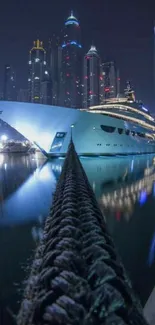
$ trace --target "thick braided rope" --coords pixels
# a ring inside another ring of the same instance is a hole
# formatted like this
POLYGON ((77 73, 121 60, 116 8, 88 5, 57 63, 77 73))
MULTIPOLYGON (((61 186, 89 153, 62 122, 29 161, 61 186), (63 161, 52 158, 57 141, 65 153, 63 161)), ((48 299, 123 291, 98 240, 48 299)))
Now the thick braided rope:
MULTIPOLYGON (((82 236, 80 228, 80 220, 78 216, 77 207, 76 178, 76 174, 72 168, 72 159, 66 159, 61 177, 58 183, 57 189, 55 193, 51 213, 46 222, 40 258, 41 262, 38 267, 38 274, 35 280, 33 290, 33 296, 28 294, 30 286, 29 281, 25 293, 25 298, 22 304, 18 319, 18 324, 24 325, 25 324, 78 324, 85 319, 89 309, 90 291, 88 283, 85 279, 85 261, 82 259, 80 237, 82 236)), ((32 282, 32 275, 29 280, 32 282)), ((32 269, 32 274, 35 274, 32 269)))
POLYGON ((46 221, 44 232, 43 240, 37 251, 28 283, 25 292, 25 296, 18 317, 18 325, 29 325, 86 324, 136 324, 146 324, 142 315, 142 311, 139 303, 133 292, 131 284, 117 255, 111 237, 107 231, 105 223, 85 173, 74 149, 73 143, 71 143, 56 190, 50 215, 46 221))

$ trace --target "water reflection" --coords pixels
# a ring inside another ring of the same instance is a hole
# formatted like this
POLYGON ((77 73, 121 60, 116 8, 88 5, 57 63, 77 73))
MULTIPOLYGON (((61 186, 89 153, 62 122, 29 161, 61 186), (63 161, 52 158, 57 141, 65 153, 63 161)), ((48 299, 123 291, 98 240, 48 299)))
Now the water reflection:
POLYGON ((17 190, 20 185, 26 181, 26 180, 33 172, 37 167, 38 163, 38 154, 29 156, 9 155, 0 153, 0 202, 4 201, 7 197, 17 190))
MULTIPOLYGON (((155 259, 155 220, 154 216, 155 210, 155 169, 153 155, 145 156, 118 158, 82 158, 81 161, 98 200, 106 220, 107 224, 117 246, 123 261, 133 281, 135 288, 144 304, 154 285, 155 259), (147 278, 147 286, 144 285, 147 278)), ((27 157, 21 157, 15 156, 9 157, 0 155, 0 243, 1 265, 0 280, 1 294, 0 298, 7 305, 12 306, 13 310, 18 308, 15 302, 19 299, 19 295, 13 284, 14 282, 21 283, 25 277, 25 272, 21 266, 26 265, 31 255, 33 250, 42 237, 43 226, 45 218, 48 214, 52 203, 52 198, 58 178, 61 172, 64 159, 56 159, 45 163, 35 155, 27 157)))

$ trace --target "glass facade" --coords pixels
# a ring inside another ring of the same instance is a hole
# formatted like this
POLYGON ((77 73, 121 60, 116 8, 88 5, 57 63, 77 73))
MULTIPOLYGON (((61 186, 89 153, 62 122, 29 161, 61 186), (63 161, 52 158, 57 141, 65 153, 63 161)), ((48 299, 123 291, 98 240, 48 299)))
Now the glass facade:
POLYGON ((28 66, 29 66, 28 85, 28 90, 29 102, 37 103, 41 103, 42 102, 41 93, 41 85, 42 81, 48 80, 49 76, 46 65, 46 52, 43 47, 43 43, 38 40, 34 42, 33 47, 30 52, 28 66))
POLYGON ((71 16, 67 20, 65 24, 63 39, 62 46, 62 54, 61 89, 61 106, 76 108, 81 107, 82 102, 81 97, 81 88, 82 66, 82 47, 80 43, 80 28, 79 23, 75 16, 71 12, 71 16))

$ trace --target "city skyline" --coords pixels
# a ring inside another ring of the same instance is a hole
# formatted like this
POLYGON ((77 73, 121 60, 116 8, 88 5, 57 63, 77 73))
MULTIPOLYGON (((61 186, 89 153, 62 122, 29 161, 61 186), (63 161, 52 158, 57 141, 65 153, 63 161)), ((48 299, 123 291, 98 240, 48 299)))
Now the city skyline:
MULTIPOLYGON (((67 1, 63 3, 60 10, 60 3, 56 4, 52 7, 48 0, 45 6, 47 8, 41 8, 41 5, 36 6, 28 1, 26 7, 23 1, 19 1, 20 6, 24 6, 25 11, 14 22, 12 30, 11 27, 12 17, 7 25, 8 19, 11 14, 15 13, 16 3, 15 8, 10 4, 6 21, 2 17, 3 32, 0 33, 2 44, 1 75, 1 91, 4 67, 7 62, 16 70, 17 80, 17 88, 27 88, 27 52, 30 47, 32 42, 39 37, 46 43, 49 38, 55 33, 59 36, 63 27, 66 18, 69 14, 72 8, 80 21, 82 42, 85 54, 88 51, 93 40, 103 62, 110 60, 115 60, 120 70, 121 82, 123 86, 126 79, 130 79, 136 91, 137 97, 143 100, 146 105, 150 106, 153 100, 153 75, 152 71, 153 59, 153 4, 147 9, 144 4, 138 5, 138 1, 128 7, 128 12, 126 12, 126 5, 121 1, 109 4, 105 1, 104 5, 100 0, 100 6, 90 3, 86 13, 86 5, 82 6, 81 2, 73 1, 75 2, 67 1), (54 19, 48 19, 50 7, 52 9, 51 16, 54 19), (38 15, 32 18, 35 8, 38 15), (8 38, 4 37, 6 33, 10 33, 8 38), (21 69, 23 69, 23 73, 20 74, 21 69), (39 19, 42 15, 42 21, 39 19), (21 29, 18 28, 20 23, 21 29)), ((0 15, 6 13, 6 8, 4 4, 0 15)))

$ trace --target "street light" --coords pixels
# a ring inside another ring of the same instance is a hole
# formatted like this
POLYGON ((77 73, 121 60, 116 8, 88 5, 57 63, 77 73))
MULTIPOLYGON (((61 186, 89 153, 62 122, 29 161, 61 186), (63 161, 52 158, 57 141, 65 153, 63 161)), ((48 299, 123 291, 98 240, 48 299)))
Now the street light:
POLYGON ((71 141, 73 136, 73 131, 72 131, 75 126, 73 123, 71 126, 71 141))

